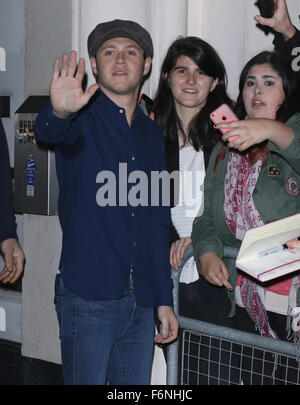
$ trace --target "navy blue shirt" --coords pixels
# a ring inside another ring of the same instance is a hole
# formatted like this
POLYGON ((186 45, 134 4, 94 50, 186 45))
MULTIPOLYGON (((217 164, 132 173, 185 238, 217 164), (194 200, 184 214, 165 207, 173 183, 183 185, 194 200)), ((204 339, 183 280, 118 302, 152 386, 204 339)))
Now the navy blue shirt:
POLYGON ((50 103, 44 106, 36 122, 35 132, 38 141, 55 144, 56 164, 60 190, 59 201, 59 216, 63 233, 63 242, 60 265, 63 281, 70 290, 87 300, 100 300, 119 299, 129 284, 130 272, 132 274, 136 300, 139 305, 149 307, 164 305, 172 305, 172 281, 170 277, 168 228, 170 223, 170 208, 159 204, 152 206, 140 199, 151 186, 151 172, 165 170, 163 135, 157 125, 143 113, 138 105, 131 125, 129 128, 124 109, 117 106, 105 94, 98 90, 89 105, 79 112, 63 120, 53 115, 50 103), (140 188, 140 194, 134 186, 139 188, 141 177, 133 178, 138 172, 148 180, 148 188, 140 188), (132 205, 126 204, 130 193, 137 198, 132 205), (109 201, 110 205, 100 206, 99 201, 101 196, 109 201))
POLYGON ((11 175, 10 169, 8 148, 4 128, 0 118, 0 242, 10 238, 17 238, 16 230, 16 226, 13 205, 13 193, 11 175))

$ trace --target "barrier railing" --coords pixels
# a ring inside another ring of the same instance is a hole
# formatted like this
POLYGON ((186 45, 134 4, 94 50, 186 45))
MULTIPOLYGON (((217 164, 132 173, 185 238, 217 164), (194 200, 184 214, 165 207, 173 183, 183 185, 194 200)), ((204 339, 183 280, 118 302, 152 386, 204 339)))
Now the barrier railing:
POLYGON ((180 276, 186 262, 193 254, 191 245, 185 252, 181 267, 178 271, 172 270, 172 277, 174 284, 173 296, 174 300, 174 309, 179 321, 180 327, 183 331, 182 336, 181 352, 179 354, 179 339, 168 346, 167 369, 167 385, 186 384, 214 384, 218 385, 229 384, 300 384, 300 372, 295 344, 261 336, 180 316, 179 311, 179 284, 180 276), (178 366, 179 362, 181 364, 180 371, 178 366))

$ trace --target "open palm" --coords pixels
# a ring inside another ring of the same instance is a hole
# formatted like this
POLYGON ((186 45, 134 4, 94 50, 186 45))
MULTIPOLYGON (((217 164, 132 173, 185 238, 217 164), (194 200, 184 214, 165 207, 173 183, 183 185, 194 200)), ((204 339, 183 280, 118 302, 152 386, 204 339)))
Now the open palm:
POLYGON ((52 107, 54 114, 61 118, 65 118, 71 114, 80 110, 85 105, 86 105, 99 86, 96 83, 91 86, 84 92, 82 89, 82 83, 85 72, 85 61, 81 58, 78 63, 78 68, 76 61, 76 52, 72 51, 70 55, 64 54, 62 60, 62 65, 60 71, 60 59, 56 57, 53 67, 53 76, 50 85, 50 95, 52 107))

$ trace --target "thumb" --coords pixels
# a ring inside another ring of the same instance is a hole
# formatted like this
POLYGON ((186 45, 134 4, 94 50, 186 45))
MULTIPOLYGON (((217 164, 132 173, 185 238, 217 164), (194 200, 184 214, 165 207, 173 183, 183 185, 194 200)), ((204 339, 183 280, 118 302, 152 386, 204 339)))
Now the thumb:
POLYGON ((273 23, 272 25, 272 19, 270 18, 265 18, 261 16, 258 15, 254 17, 255 21, 259 24, 265 26, 267 26, 272 27, 273 23))
POLYGON ((90 96, 91 98, 94 95, 97 90, 98 90, 99 86, 96 82, 95 84, 91 85, 87 90, 87 92, 90 96))
POLYGON ((84 105, 86 105, 89 101, 91 98, 95 93, 99 87, 99 85, 98 84, 94 84, 90 86, 86 91, 83 96, 84 96, 84 105))
POLYGON ((161 333, 163 338, 168 338, 169 334, 169 323, 167 319, 162 319, 161 324, 161 333))
POLYGON ((13 255, 11 250, 7 250, 9 251, 4 252, 4 256, 5 266, 8 271, 13 271, 13 265, 14 267, 13 259, 13 255))

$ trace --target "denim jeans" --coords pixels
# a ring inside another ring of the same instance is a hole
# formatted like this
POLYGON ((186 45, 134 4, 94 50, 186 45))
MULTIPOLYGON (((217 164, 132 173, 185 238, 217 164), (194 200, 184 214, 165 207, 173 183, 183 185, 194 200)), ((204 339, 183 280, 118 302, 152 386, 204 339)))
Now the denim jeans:
POLYGON ((103 385, 108 382, 112 385, 149 385, 154 345, 154 313, 153 308, 146 308, 136 305, 134 294, 129 289, 124 292, 124 296, 120 300, 98 301, 87 301, 77 296, 66 288, 63 284, 60 274, 56 276, 55 291, 55 304, 59 322, 64 379, 65 385, 103 385))

